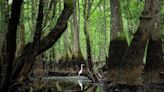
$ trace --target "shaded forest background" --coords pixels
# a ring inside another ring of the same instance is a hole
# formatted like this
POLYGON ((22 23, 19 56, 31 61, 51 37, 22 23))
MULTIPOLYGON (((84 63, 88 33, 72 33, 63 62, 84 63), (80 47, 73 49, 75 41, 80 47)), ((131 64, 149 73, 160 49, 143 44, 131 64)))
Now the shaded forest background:
MULTIPOLYGON (((110 39, 110 27, 111 29, 110 17, 111 13, 110 12, 110 1, 108 0, 92 0, 94 1, 89 3, 91 3, 91 12, 89 15, 89 27, 88 32, 90 36, 92 56, 94 61, 105 61, 108 54, 108 50, 110 39)), ((74 11, 76 14, 76 19, 77 20, 73 21, 73 15, 70 17, 67 30, 56 43, 56 45, 55 45, 45 52, 45 56, 48 60, 46 61, 57 61, 65 54, 70 54, 67 56, 71 57, 72 56, 73 48, 73 39, 74 35, 73 28, 74 30, 77 25, 77 29, 79 33, 80 48, 82 54, 85 59, 87 58, 86 41, 85 42, 86 37, 84 33, 84 16, 83 14, 84 4, 83 0, 81 1, 77 1, 76 8, 78 8, 74 11)), ((18 32, 17 36, 19 37, 18 40, 20 43, 17 48, 21 47, 22 44, 25 44, 33 40, 34 31, 33 31, 35 27, 37 14, 38 4, 38 0, 33 1, 27 0, 23 2, 19 29, 24 31, 22 31, 18 32)), ((123 18, 123 22, 124 32, 126 36, 129 45, 137 28, 139 24, 139 16, 140 16, 143 9, 144 3, 143 1, 137 0, 131 0, 133 1, 125 0, 121 0, 121 9, 123 18)), ((43 4, 45 4, 44 11, 44 22, 45 20, 43 27, 43 36, 47 34, 48 32, 56 22, 62 11, 63 5, 62 1, 54 1, 48 0, 43 4)), ((1 9, 3 9, 1 12, 1 32, 4 32, 5 22, 4 17, 8 16, 10 15, 5 16, 5 12, 9 12, 9 10, 4 10, 11 7, 11 3, 9 1, 9 6, 5 5, 5 3, 1 1, 1 9)), ((163 8, 162 10, 163 5, 161 5, 161 15, 163 15, 163 8)), ((161 31, 162 35, 164 34, 162 30, 164 26, 161 26, 161 31)), ((161 16, 161 20, 162 20, 163 16, 161 16)), ((163 21, 160 23, 163 24, 163 21)), ((19 50, 16 52, 19 53, 19 50)), ((162 1, 161 4, 163 4, 162 1)))
MULTIPOLYGON (((110 1, 108 0, 93 0, 93 2, 91 2, 91 12, 89 15, 89 25, 88 32, 90 36, 91 46, 91 50, 94 62, 95 61, 105 61, 106 57, 108 54, 108 50, 110 39, 110 30, 111 26, 110 21, 110 1)), ((76 13, 76 19, 77 20, 73 21, 73 15, 70 17, 67 30, 56 43, 56 44, 47 51, 45 53, 48 62, 53 61, 57 61, 66 54, 71 58, 74 46, 73 45, 73 38, 74 32, 73 32, 76 26, 79 27, 75 30, 78 30, 79 34, 80 47, 81 51, 82 54, 85 59, 87 58, 86 41, 85 42, 86 37, 84 33, 83 26, 84 28, 84 21, 83 8, 84 8, 83 4, 84 4, 83 0, 79 1, 77 1, 75 13, 76 13)), ((18 32, 17 36, 19 37, 17 41, 21 43, 17 46, 23 47, 21 45, 25 44, 33 40, 34 31, 33 31, 35 27, 37 14, 38 4, 38 0, 33 1, 27 0, 25 0, 22 6, 22 10, 19 30, 21 27, 23 31, 18 32)), ((143 9, 143 7, 144 3, 139 0, 134 0, 130 1, 126 0, 122 0, 121 2, 121 6, 123 19, 124 31, 129 44, 132 39, 132 37, 136 30, 138 26, 139 22, 139 17, 143 9)), ((62 11, 63 5, 62 1, 58 1, 56 2, 52 0, 48 0, 43 4, 45 4, 44 11, 44 19, 45 21, 43 25, 43 36, 47 34, 52 27, 56 22, 62 11)), ((1 21, 3 21, 4 14, 6 14, 2 12, 6 12, 4 8, 1 12, 1 21)), ((1 31, 3 31, 3 27, 6 27, 1 24, 1 31)), ((4 3, 0 8, 6 7, 4 3)), ((20 49, 22 48, 16 47, 20 49)), ((19 53, 19 51, 16 52, 19 53)), ((0 22, 3 23, 5 22, 0 22)))
MULTIPOLYGON (((89 0, 23 0, 19 0, 19 3, 15 0, 10 0, 8 1, 0 1, 0 19, 1 23, 0 34, 0 46, 1 50, 0 57, 1 63, 0 68, 2 78, 0 82, 1 83, 0 87, 3 91, 7 92, 9 88, 9 85, 13 85, 14 81, 20 82, 28 79, 28 75, 35 66, 34 63, 41 62, 51 65, 54 63, 59 63, 63 67, 62 65, 73 67, 74 70, 78 70, 82 63, 86 63, 86 66, 92 73, 96 75, 96 69, 102 68, 109 72, 103 76, 108 80, 111 80, 117 83, 132 85, 142 85, 141 75, 145 75, 143 78, 145 83, 156 82, 160 79, 158 75, 161 71, 163 63, 163 56, 164 22, 164 1, 160 0, 89 0), (69 62, 73 62, 69 66, 69 62), (154 78, 153 74, 157 75, 154 78)), ((59 67, 56 64, 54 67, 59 67)))

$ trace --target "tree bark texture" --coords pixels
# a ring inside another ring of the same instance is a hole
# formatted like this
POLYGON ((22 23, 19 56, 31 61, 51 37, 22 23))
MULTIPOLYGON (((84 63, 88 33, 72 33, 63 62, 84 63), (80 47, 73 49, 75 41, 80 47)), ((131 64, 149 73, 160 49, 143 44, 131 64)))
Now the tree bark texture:
POLYGON ((77 4, 76 0, 74 0, 73 3, 74 8, 73 13, 73 23, 74 27, 73 32, 73 55, 75 58, 79 58, 77 57, 81 58, 82 56, 80 48, 80 42, 79 38, 80 40, 79 35, 80 32, 79 29, 80 31, 79 26, 78 22, 79 24, 78 20, 79 20, 77 17, 77 8, 78 10, 77 6, 76 2, 77 4))
POLYGON ((117 76, 116 73, 118 73, 117 69, 122 66, 121 65, 122 59, 128 47, 128 45, 125 35, 123 28, 122 16, 121 9, 121 5, 120 0, 110 0, 111 14, 111 22, 110 39, 110 43, 108 56, 107 63, 106 67, 108 72, 105 77, 109 80, 116 80, 117 76))
POLYGON ((111 12, 111 29, 110 34, 111 34, 110 38, 111 36, 109 51, 107 64, 109 67, 107 68, 114 68, 119 67, 120 63, 122 58, 125 53, 126 49, 127 49, 128 45, 126 38, 123 31, 123 26, 121 10, 120 0, 110 0, 111 12))
POLYGON ((90 41, 91 43, 90 38, 88 30, 89 32, 89 21, 90 11, 91 7, 90 0, 84 0, 84 8, 83 12, 84 16, 84 33, 86 37, 86 41, 87 55, 87 64, 90 71, 92 71, 93 65, 92 57, 91 52, 91 46, 90 41))
POLYGON ((154 23, 154 28, 150 30, 150 34, 149 41, 148 45, 147 54, 146 62, 144 72, 144 82, 147 83, 159 83, 160 81, 160 72, 163 72, 163 66, 164 64, 162 58, 162 44, 160 30, 160 0, 156 0, 151 4, 153 4, 154 10, 153 16, 155 20, 154 23))
POLYGON ((18 46, 17 44, 16 56, 19 56, 22 51, 24 46, 25 46, 25 27, 23 17, 24 19, 24 13, 23 9, 24 11, 24 7, 22 4, 22 9, 20 18, 20 22, 17 34, 17 40, 18 38, 17 42, 18 46))
POLYGON ((21 5, 23 1, 24 0, 18 0, 20 1, 13 0, 13 2, 11 8, 11 17, 9 19, 8 27, 8 31, 6 35, 2 49, 3 49, 2 54, 2 55, 1 59, 3 63, 1 64, 3 64, 2 71, 1 73, 2 77, 0 80, 0 91, 3 92, 8 92, 10 83, 12 69, 13 63, 15 57, 16 45, 16 41, 17 27, 19 23, 20 14, 21 10, 21 5))
POLYGON ((137 32, 136 32, 132 41, 129 48, 128 49, 125 55, 121 64, 122 65, 119 71, 117 83, 131 85, 142 85, 143 83, 143 75, 142 77, 143 71, 143 59, 146 45, 149 38, 149 34, 151 31, 156 29, 157 22, 156 24, 158 12, 156 5, 158 1, 159 0, 145 0, 145 4, 144 9, 140 18, 140 23, 137 32))

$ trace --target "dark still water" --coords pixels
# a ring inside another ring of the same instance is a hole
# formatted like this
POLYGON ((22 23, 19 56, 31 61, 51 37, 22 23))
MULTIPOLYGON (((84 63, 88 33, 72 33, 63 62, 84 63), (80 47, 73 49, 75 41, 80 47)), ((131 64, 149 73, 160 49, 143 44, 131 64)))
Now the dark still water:
POLYGON ((32 79, 32 80, 29 84, 28 82, 28 86, 23 87, 17 90, 19 91, 16 92, 164 92, 163 85, 151 85, 142 87, 138 86, 132 87, 124 86, 118 85, 120 86, 113 86, 113 84, 111 83, 108 84, 103 82, 101 83, 91 83, 91 82, 88 78, 80 76, 74 76, 70 77, 48 77, 32 79), (25 89, 26 89, 26 91, 22 91, 25 89))

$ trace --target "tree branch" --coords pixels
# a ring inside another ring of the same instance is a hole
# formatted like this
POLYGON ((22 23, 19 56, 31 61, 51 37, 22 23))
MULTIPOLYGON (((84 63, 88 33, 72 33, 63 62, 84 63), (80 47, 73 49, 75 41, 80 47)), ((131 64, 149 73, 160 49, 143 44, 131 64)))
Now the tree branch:
POLYGON ((52 46, 58 39, 59 37, 60 39, 60 37, 67 27, 67 23, 69 18, 71 15, 73 11, 73 8, 71 7, 65 6, 63 11, 62 12, 62 13, 58 20, 56 25, 46 37, 44 38, 43 39, 40 44, 40 51, 39 49, 38 54, 42 53, 43 52, 52 46))
MULTIPOLYGON (((60 37, 65 30, 66 29, 68 20, 71 15, 73 11, 73 8, 69 6, 66 6, 65 4, 64 9, 55 26, 48 35, 41 40, 39 44, 39 47, 37 41, 40 40, 40 36, 41 35, 36 33, 39 32, 39 33, 42 31, 38 28, 42 26, 40 25, 41 21, 39 23, 39 20, 38 21, 37 25, 38 25, 36 29, 34 40, 32 43, 28 43, 24 48, 23 52, 22 52, 21 56, 16 58, 16 62, 14 66, 15 66, 12 73, 12 80, 21 81, 25 80, 27 77, 34 63, 36 56, 37 55, 43 52, 51 47, 60 37), (34 48, 36 45, 36 49, 34 48), (37 49, 38 48, 40 49, 37 49)), ((38 16, 38 20, 39 19, 39 14, 38 16)), ((42 17, 41 14, 40 17, 42 17)))
POLYGON ((38 48, 40 44, 41 36, 42 32, 41 34, 42 30, 43 18, 43 0, 40 0, 39 2, 39 6, 38 15, 36 28, 34 37, 33 42, 34 54, 36 55, 38 49, 39 51, 39 48, 38 48))
POLYGON ((101 3, 103 0, 100 0, 98 3, 91 12, 90 11, 89 17, 90 19, 90 17, 94 12, 101 3))
POLYGON ((21 56, 16 58, 15 67, 13 67, 12 76, 12 80, 14 80, 21 76, 22 76, 23 72, 27 73, 24 71, 26 70, 29 71, 28 67, 26 67, 24 66, 27 66, 29 64, 32 66, 31 64, 33 64, 32 60, 33 62, 35 59, 36 54, 39 48, 38 49, 40 42, 42 29, 43 15, 43 0, 40 0, 39 2, 39 6, 38 13, 37 22, 36 26, 35 33, 33 41, 33 43, 29 43, 25 46, 21 55, 21 56), (26 68, 25 70, 24 68, 24 67, 26 68))

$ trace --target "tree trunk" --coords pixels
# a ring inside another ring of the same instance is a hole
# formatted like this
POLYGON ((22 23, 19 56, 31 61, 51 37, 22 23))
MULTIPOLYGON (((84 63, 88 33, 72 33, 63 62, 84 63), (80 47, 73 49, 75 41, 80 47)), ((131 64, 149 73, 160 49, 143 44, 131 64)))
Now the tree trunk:
POLYGON ((84 16, 84 33, 86 37, 86 41, 87 55, 87 63, 89 64, 87 64, 90 71, 92 71, 93 65, 92 57, 91 52, 91 45, 90 44, 91 40, 90 42, 89 29, 89 18, 91 6, 90 5, 90 0, 84 0, 84 8, 83 12, 84 16))
POLYGON ((160 30, 160 2, 159 0, 155 0, 153 4, 155 6, 153 6, 156 12, 155 12, 152 14, 156 17, 154 19, 157 21, 154 21, 154 28, 149 31, 151 31, 149 41, 147 52, 147 57, 145 67, 144 71, 145 70, 144 82, 147 83, 159 83, 160 81, 160 72, 164 71, 163 70, 162 52, 162 44, 160 30))
POLYGON ((74 31, 73 29, 74 33, 73 31, 74 35, 73 34, 74 38, 74 41, 73 44, 74 42, 73 49, 74 47, 73 51, 73 55, 74 53, 75 57, 77 56, 78 58, 79 54, 81 56, 80 44, 79 39, 79 24, 76 23, 78 23, 77 16, 77 9, 76 0, 74 0, 73 3, 74 8, 73 15, 73 19, 74 31))
MULTIPOLYGON (((41 40, 42 41, 37 41, 38 39, 36 35, 39 35, 37 34, 41 32, 36 32, 35 31, 34 42, 32 43, 30 43, 26 45, 20 57, 17 57, 16 60, 17 63, 15 63, 12 75, 14 81, 16 79, 17 81, 21 81, 26 80, 31 69, 34 63, 34 61, 37 55, 38 55, 46 50, 52 46, 60 37, 67 27, 67 22, 69 18, 72 13, 72 8, 69 4, 65 3, 64 6, 64 11, 63 9, 62 13, 59 18, 55 26, 48 35, 41 40)), ((42 28, 38 26, 38 27, 35 28, 42 28)), ((40 25, 39 23, 38 25, 40 25)), ((37 31, 37 29, 35 30, 37 31)))
MULTIPOLYGON (((4 9, 0 11, 1 16, 0 14, 1 18, 0 16, 0 38, 1 36, 0 41, 0 52, 3 52, 1 50, 3 44, 4 36, 7 30, 7 26, 6 26, 8 23, 8 19, 9 13, 7 1, 2 1, 0 3, 2 9, 4 9)), ((0 54, 1 57, 1 53, 0 54)))
POLYGON ((69 36, 68 27, 66 30, 68 31, 64 32, 63 36, 64 34, 64 45, 65 55, 64 55, 67 60, 70 59, 71 59, 71 53, 72 55, 71 51, 70 47, 71 49, 70 45, 69 38, 68 34, 69 36))
MULTIPOLYGON (((68 34, 68 31, 64 32, 63 36, 64 34, 64 47, 65 53, 64 58, 68 60, 71 59, 71 55, 70 46, 68 34)), ((67 30, 68 30, 68 29, 67 28, 67 30)))
POLYGON ((103 25, 104 29, 104 45, 103 43, 104 47, 103 45, 104 53, 104 57, 106 60, 107 52, 107 21, 106 12, 107 14, 106 7, 107 1, 105 0, 104 1, 103 5, 104 9, 104 17, 103 15, 104 19, 104 27, 103 25))
POLYGON ((128 44, 126 39, 125 34, 123 30, 123 26, 121 8, 120 0, 110 0, 111 14, 111 23, 110 40, 110 44, 108 56, 107 63, 107 68, 108 72, 106 76, 108 78, 106 79, 112 80, 116 80, 116 75, 114 74, 118 73, 117 68, 119 68, 122 61, 122 59, 128 47, 128 44))
POLYGON ((157 4, 158 0, 145 0, 145 4, 144 9, 140 18, 140 23, 137 32, 136 32, 132 41, 129 48, 128 49, 125 56, 124 55, 123 60, 121 64, 121 68, 119 69, 119 73, 117 79, 118 77, 117 83, 131 85, 142 85, 143 83, 142 77, 143 69, 143 60, 145 49, 149 36, 150 31, 156 29, 156 27, 158 24, 156 23, 157 19, 158 12, 156 4, 157 4))
POLYGON ((16 45, 16 41, 17 25, 19 24, 19 20, 21 9, 21 5, 23 1, 23 0, 16 1, 14 0, 13 1, 11 8, 11 16, 9 20, 8 27, 8 31, 5 37, 4 43, 2 49, 3 49, 2 51, 2 55, 1 59, 3 63, 3 65, 1 66, 3 66, 1 74, 2 76, 0 83, 0 91, 3 92, 8 92, 10 83, 13 62, 15 57, 16 45))
MULTIPOLYGON (((0 52, 2 52, 2 48, 4 41, 5 36, 4 35, 6 34, 7 30, 7 26, 6 26, 8 23, 8 17, 9 13, 7 1, 2 1, 1 0, 0 5, 3 10, 0 11, 1 16, 0 14, 1 18, 0 16, 0 26, 1 24, 0 29, 0 52)), ((2 68, 3 66, 2 65, 3 61, 1 60, 2 58, 2 53, 0 53, 0 78, 1 80, 2 74, 1 76, 2 72, 2 68)))
POLYGON ((24 7, 22 4, 22 11, 21 11, 20 24, 19 25, 17 37, 18 41, 17 49, 16 56, 19 56, 22 51, 24 46, 25 46, 25 30, 24 19, 23 21, 24 17, 24 13, 23 9, 24 11, 24 7))
POLYGON ((84 63, 84 59, 81 52, 80 45, 80 38, 79 33, 80 35, 80 30, 79 25, 81 24, 78 24, 80 19, 81 18, 77 17, 79 16, 79 11, 77 11, 78 9, 76 2, 77 4, 77 0, 74 0, 73 3, 74 8, 73 15, 73 33, 72 31, 73 35, 73 50, 71 51, 73 51, 72 55, 73 53, 72 58, 75 63, 76 61, 80 69, 80 64, 83 63, 84 63), (78 15, 77 14, 78 12, 78 15))
POLYGON ((6 1, 1 1, 0 3, 2 11, 1 9, 0 14, 1 14, 0 17, 1 15, 0 20, 1 25, 0 28, 1 26, 0 32, 8 31, 7 30, 7 26, 6 26, 8 23, 9 10, 8 7, 9 9, 8 2, 6 1))

